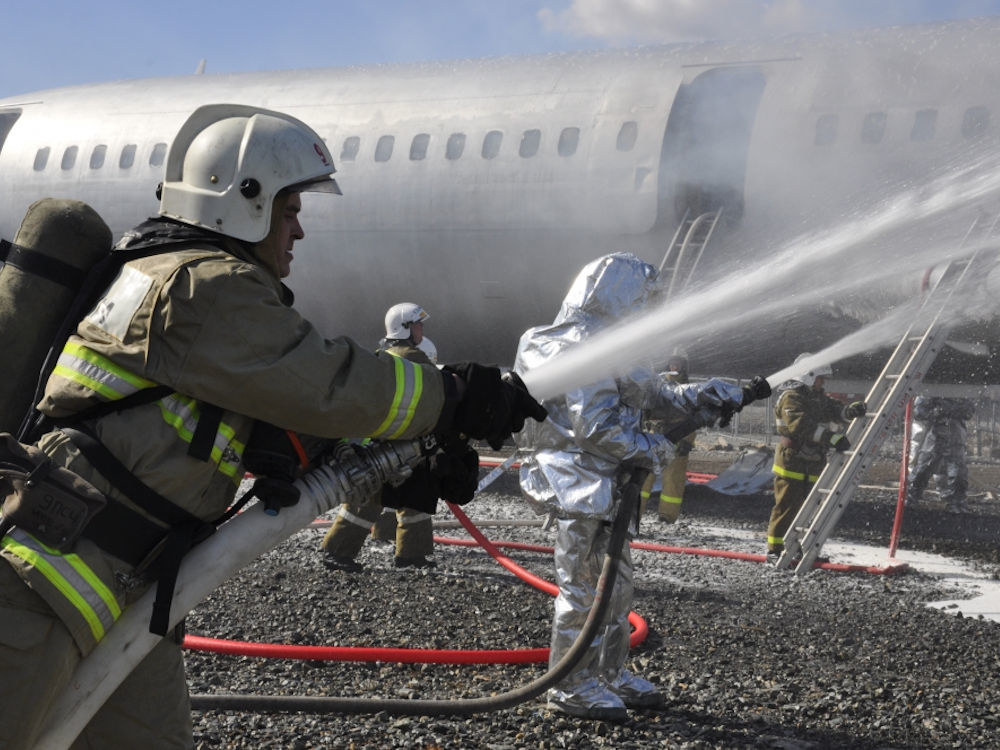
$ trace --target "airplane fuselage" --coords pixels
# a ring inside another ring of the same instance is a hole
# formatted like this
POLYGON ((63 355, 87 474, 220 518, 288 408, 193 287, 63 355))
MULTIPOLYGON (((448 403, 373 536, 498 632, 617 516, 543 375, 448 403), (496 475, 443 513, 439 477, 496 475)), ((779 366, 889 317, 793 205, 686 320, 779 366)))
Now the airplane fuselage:
MULTIPOLYGON (((335 159, 343 197, 304 196, 305 239, 297 244, 291 280, 299 308, 327 335, 349 334, 374 347, 386 308, 400 301, 417 301, 432 314, 426 328, 443 360, 474 359, 510 363, 521 331, 552 319, 570 281, 582 265, 606 251, 629 250, 658 265, 685 213, 722 207, 726 227, 705 254, 704 274, 749 261, 801 232, 855 212, 900 184, 918 184, 968 150, 997 148, 1000 72, 993 53, 1000 21, 983 20, 832 36, 792 37, 767 42, 697 44, 623 51, 356 68, 160 78, 61 88, 0 100, 0 237, 12 238, 29 203, 44 196, 73 197, 91 204, 118 234, 156 212, 155 188, 162 176, 167 145, 191 110, 204 103, 228 101, 283 110, 307 122, 328 142, 335 159)), ((821 344, 826 333, 809 324, 766 353, 775 362, 821 344)), ((961 234, 968 216, 939 224, 942 242, 961 234)), ((913 287, 912 279, 900 279, 900 294, 913 287)))

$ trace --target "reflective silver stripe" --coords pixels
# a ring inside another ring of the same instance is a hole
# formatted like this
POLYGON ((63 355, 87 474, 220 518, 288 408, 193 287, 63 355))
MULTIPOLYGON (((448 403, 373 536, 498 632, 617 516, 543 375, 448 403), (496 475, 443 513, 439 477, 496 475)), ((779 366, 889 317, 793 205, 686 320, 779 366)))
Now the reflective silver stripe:
POLYGON ((72 342, 67 342, 57 361, 53 374, 70 380, 78 385, 90 390, 105 400, 113 401, 123 398, 143 389, 155 386, 155 383, 132 373, 117 365, 109 359, 82 345, 72 342))
POLYGON ((427 521, 432 519, 434 517, 430 514, 419 512, 411 514, 397 515, 397 523, 400 525, 409 525, 427 521))
POLYGON ((341 505, 337 516, 344 521, 363 528, 367 530, 371 528, 372 522, 364 519, 352 513, 348 510, 346 505, 341 505))
POLYGON ((44 577, 70 602, 87 624, 95 640, 100 641, 122 612, 113 594, 90 567, 77 555, 70 553, 65 555, 48 547, 23 530, 16 527, 5 536, 2 542, 3 548, 25 561, 44 577))
POLYGON ((821 424, 817 426, 812 439, 812 442, 820 442, 823 436, 824 431, 826 430, 826 425, 821 424))

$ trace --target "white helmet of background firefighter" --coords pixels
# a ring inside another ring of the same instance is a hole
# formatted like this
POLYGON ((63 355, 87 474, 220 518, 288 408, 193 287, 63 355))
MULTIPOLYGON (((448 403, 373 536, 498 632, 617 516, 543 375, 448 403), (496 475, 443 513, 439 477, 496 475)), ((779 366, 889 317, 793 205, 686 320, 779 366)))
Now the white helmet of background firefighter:
POLYGON ((335 170, 330 153, 319 135, 301 121, 280 112, 235 104, 214 104, 199 107, 181 127, 169 150, 163 183, 158 190, 161 215, 231 237, 253 243, 263 240, 269 233, 273 200, 281 191, 342 193, 332 176, 335 170))
POLYGON ((429 314, 420 306, 414 303, 404 302, 395 305, 388 310, 385 317, 385 324, 386 338, 392 340, 405 340, 411 337, 410 327, 415 323, 424 321, 429 318, 429 314))
MULTIPOLYGON (((816 365, 806 370, 801 370, 793 376, 793 379, 800 382, 809 387, 813 386, 817 377, 827 377, 833 374, 830 365, 825 363, 816 365)), ((812 357, 812 353, 804 352, 797 356, 792 364, 797 364, 806 360, 812 357)))

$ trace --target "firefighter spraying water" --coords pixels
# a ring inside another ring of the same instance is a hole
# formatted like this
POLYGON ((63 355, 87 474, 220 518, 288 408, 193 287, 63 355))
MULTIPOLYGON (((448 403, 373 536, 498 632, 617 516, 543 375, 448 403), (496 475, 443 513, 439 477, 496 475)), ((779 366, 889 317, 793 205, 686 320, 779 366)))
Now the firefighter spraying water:
MULTIPOLYGON (((252 444, 259 423, 328 440, 355 438, 406 440, 434 434, 482 439, 498 447, 529 418, 544 419, 545 412, 518 383, 502 379, 499 369, 465 362, 443 370, 389 356, 376 356, 348 338, 325 339, 291 305, 292 295, 280 280, 289 274, 294 243, 305 235, 299 219, 302 192, 338 193, 332 158, 321 138, 301 121, 278 112, 237 105, 201 106, 181 127, 168 153, 158 215, 125 234, 91 299, 85 299, 41 377, 45 390, 19 435, 41 449, 36 463, 20 466, 24 483, 6 482, 3 515, 18 507, 16 522, 1 540, 0 597, 6 613, 0 639, 4 674, 0 691, 0 744, 29 748, 52 725, 47 710, 70 681, 77 666, 110 634, 129 607, 148 593, 153 599, 146 625, 157 635, 151 649, 81 731, 84 741, 98 747, 190 747, 191 722, 179 639, 172 626, 183 616, 172 608, 173 592, 184 557, 212 535, 234 499, 249 456, 263 453, 252 444), (46 498, 67 490, 51 467, 67 469, 106 500, 106 506, 76 526, 79 535, 55 547, 44 543, 46 498)), ((295 503, 301 493, 282 487, 284 476, 270 483, 272 508, 295 503)), ((233 554, 257 555, 252 544, 233 554)), ((206 576, 214 560, 197 571, 206 576)))

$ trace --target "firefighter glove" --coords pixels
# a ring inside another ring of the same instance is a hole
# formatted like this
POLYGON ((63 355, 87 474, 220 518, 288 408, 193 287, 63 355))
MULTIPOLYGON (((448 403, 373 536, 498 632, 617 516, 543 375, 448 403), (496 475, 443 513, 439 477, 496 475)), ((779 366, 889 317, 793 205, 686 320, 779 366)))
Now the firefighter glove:
POLYGON ((479 457, 477 452, 466 444, 459 448, 452 448, 438 454, 432 461, 431 472, 438 484, 440 498, 457 505, 464 505, 472 500, 478 487, 479 469, 479 457))
POLYGON ((838 452, 843 452, 849 450, 852 446, 844 434, 840 433, 836 433, 831 435, 828 443, 838 452))
POLYGON ((300 490, 288 481, 269 477, 259 477, 254 482, 251 492, 263 504, 265 512, 269 515, 277 515, 281 508, 295 505, 300 500, 300 490))
POLYGON ((471 438, 485 440, 493 449, 498 450, 512 433, 521 431, 528 416, 542 422, 547 416, 544 408, 528 392, 522 381, 512 373, 501 374, 499 368, 472 363, 459 363, 446 366, 445 370, 457 376, 464 382, 465 390, 455 409, 453 424, 458 431, 471 438))
POLYGON ((411 476, 397 486, 389 484, 384 485, 380 501, 383 507, 396 509, 407 508, 421 512, 431 514, 435 513, 439 496, 438 483, 432 474, 430 464, 422 463, 414 468, 411 476))
POLYGON ((764 399, 770 396, 772 391, 770 386, 766 379, 760 376, 756 376, 746 385, 742 386, 742 392, 743 394, 742 407, 754 401, 764 399))
POLYGON ((867 411, 867 406, 865 402, 861 401, 854 401, 846 406, 844 409, 843 414, 846 419, 850 420, 864 416, 867 411))

